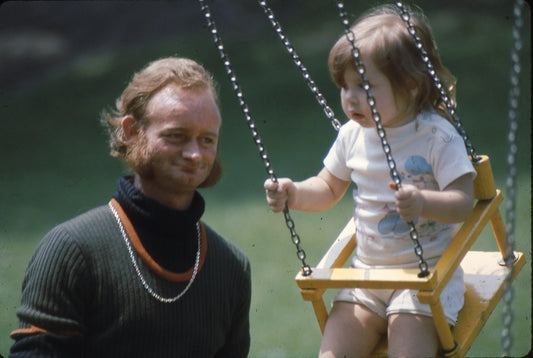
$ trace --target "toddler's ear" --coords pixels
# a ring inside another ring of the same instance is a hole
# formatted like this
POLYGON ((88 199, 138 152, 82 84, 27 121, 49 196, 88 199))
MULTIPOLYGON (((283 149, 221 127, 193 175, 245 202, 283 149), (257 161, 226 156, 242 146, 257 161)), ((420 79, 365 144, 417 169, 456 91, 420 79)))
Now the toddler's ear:
POLYGON ((414 80, 410 80, 407 88, 409 88, 409 92, 412 100, 415 100, 419 94, 419 89, 418 85, 414 80))

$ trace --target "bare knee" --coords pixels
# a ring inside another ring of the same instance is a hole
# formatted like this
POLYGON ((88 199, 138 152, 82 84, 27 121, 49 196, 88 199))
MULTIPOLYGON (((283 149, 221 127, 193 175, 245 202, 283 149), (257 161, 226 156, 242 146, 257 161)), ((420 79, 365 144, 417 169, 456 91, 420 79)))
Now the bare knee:
POLYGON ((386 334, 386 320, 360 305, 346 302, 336 302, 333 307, 327 322, 319 354, 319 358, 361 357, 368 357, 383 334, 386 334))
POLYGON ((404 357, 415 358, 421 358, 436 357, 439 346, 439 341, 436 329, 432 317, 409 314, 394 314, 389 317, 388 334, 388 343, 389 357, 400 358, 404 357))

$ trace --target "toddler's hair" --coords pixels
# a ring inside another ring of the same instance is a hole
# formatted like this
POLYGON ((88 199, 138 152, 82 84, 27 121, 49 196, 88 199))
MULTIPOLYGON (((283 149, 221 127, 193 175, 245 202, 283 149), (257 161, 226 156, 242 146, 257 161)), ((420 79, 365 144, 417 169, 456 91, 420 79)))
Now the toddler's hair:
MULTIPOLYGON (((355 36, 355 43, 362 55, 368 54, 374 64, 388 79, 394 92, 396 99, 409 104, 404 113, 418 114, 420 111, 433 109, 446 118, 452 121, 445 104, 442 100, 440 92, 436 88, 413 38, 409 33, 406 24, 402 19, 394 5, 384 5, 372 9, 357 20, 351 29, 355 36), (415 92, 414 100, 410 99, 415 92)), ((442 65, 429 23, 422 11, 418 9, 407 8, 411 17, 411 21, 434 68, 452 104, 455 105, 455 77, 442 65)), ((343 35, 331 49, 328 62, 330 74, 338 87, 344 87, 344 72, 348 66, 355 66, 355 61, 352 56, 352 45, 343 35)))

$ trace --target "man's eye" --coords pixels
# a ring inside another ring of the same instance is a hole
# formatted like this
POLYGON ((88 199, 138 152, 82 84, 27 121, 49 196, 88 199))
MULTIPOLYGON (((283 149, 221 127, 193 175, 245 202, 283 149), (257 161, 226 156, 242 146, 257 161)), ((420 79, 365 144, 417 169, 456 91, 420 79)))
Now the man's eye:
POLYGON ((180 133, 171 133, 167 135, 167 138, 173 139, 177 140, 175 139, 181 139, 185 138, 185 135, 184 135, 180 133))
POLYGON ((214 144, 215 142, 215 140, 213 138, 209 137, 205 137, 201 139, 202 143, 207 145, 214 144))

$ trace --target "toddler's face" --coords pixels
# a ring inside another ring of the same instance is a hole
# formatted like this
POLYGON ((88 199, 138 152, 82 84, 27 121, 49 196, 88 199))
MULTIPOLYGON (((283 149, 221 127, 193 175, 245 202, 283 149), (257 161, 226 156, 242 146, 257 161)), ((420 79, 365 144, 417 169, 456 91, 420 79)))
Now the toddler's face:
MULTIPOLYGON (((405 115, 403 109, 406 108, 405 103, 399 103, 395 97, 390 82, 386 76, 376 68, 372 61, 363 55, 362 59, 366 70, 366 74, 370 84, 370 89, 371 93, 375 99, 377 108, 381 118, 382 125, 385 127, 395 127, 400 126, 412 120, 414 117, 405 115)), ((349 66, 344 73, 344 81, 345 85, 341 90, 341 102, 343 110, 347 117, 355 121, 364 127, 371 127, 376 125, 372 118, 370 105, 368 105, 366 93, 363 87, 360 75, 356 72, 355 68, 349 66)))

